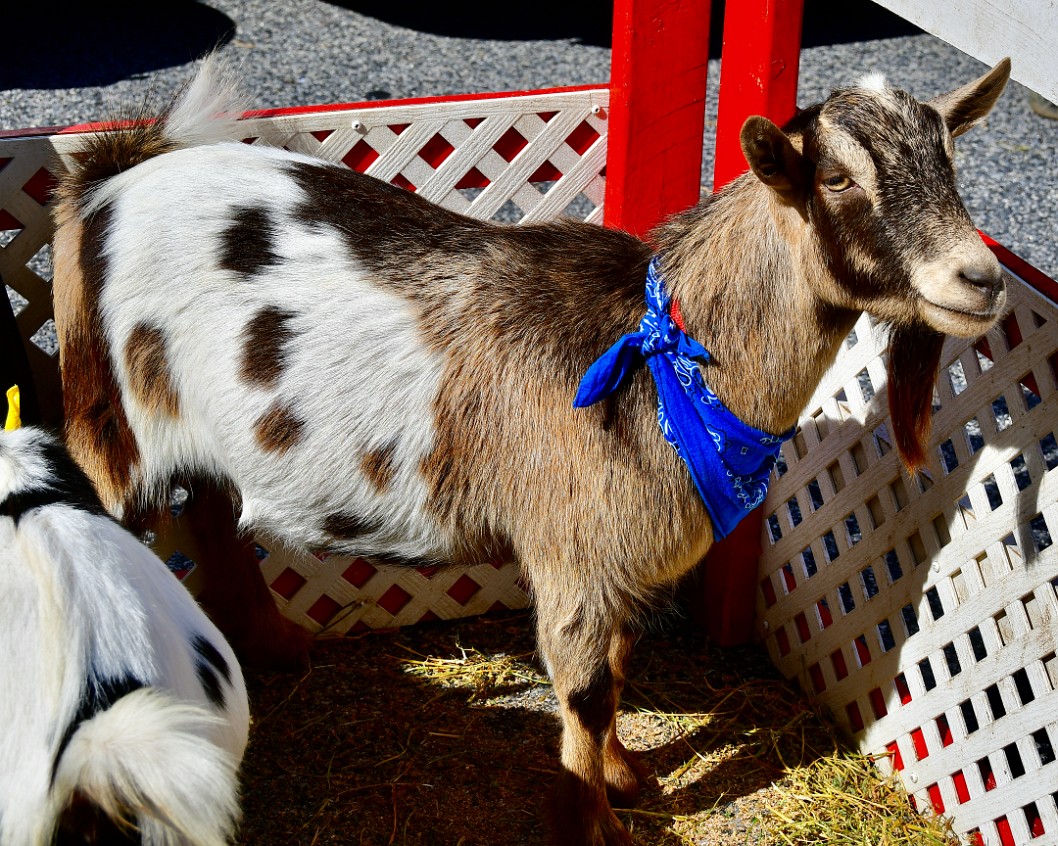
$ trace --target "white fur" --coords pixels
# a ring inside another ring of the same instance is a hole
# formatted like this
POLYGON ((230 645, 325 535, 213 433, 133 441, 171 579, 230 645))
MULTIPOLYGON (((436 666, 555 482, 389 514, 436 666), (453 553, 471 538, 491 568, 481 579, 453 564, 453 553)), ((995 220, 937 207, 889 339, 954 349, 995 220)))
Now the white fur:
POLYGON ((871 72, 860 78, 857 83, 857 87, 863 88, 881 93, 887 91, 889 88, 885 75, 880 72, 871 72))
MULTIPOLYGON (((156 556, 112 520, 67 504, 51 504, 25 511, 18 521, 0 515, 0 736, 0 842, 7 846, 45 846, 51 842, 54 825, 76 791, 104 809, 131 808, 146 844, 219 846, 229 840, 238 816, 236 771, 246 744, 249 718, 245 687, 234 654, 191 597, 156 556), (131 676, 146 684, 80 723, 55 766, 60 744, 79 707, 87 678, 114 679, 131 676), (221 681, 225 707, 218 713, 199 681, 192 641, 197 636, 209 642, 226 660, 232 682, 221 681)), ((53 439, 38 430, 28 428, 0 433, 0 503, 13 494, 36 489, 54 473, 40 450, 53 439)))
POLYGON ((235 142, 234 118, 243 106, 231 73, 210 57, 165 120, 165 136, 180 149, 114 176, 92 192, 86 214, 109 202, 114 214, 106 249, 108 273, 101 309, 111 350, 123 350, 133 329, 143 321, 164 327, 173 384, 182 404, 177 419, 150 413, 136 402, 122 354, 112 356, 127 418, 138 442, 150 445, 138 470, 141 491, 156 492, 168 484, 174 467, 231 480, 241 493, 241 527, 342 551, 421 558, 445 558, 453 542, 422 508, 428 494, 418 469, 434 442, 433 404, 438 393, 444 357, 424 344, 406 300, 377 286, 342 246, 340 232, 297 224, 290 216, 304 196, 286 170, 291 162, 320 162, 293 152, 235 142), (285 362, 280 385, 264 389, 238 379, 243 329, 266 307, 291 308, 299 335, 285 362), (280 237, 277 253, 286 260, 247 281, 217 266, 218 239, 240 208, 267 207, 280 237), (279 396, 309 424, 294 455, 262 461, 253 426, 279 396), (320 515, 350 512, 378 525, 347 550, 320 531, 320 515), (392 447, 395 476, 382 493, 364 475, 359 463, 364 454, 392 447), (332 396, 315 385, 358 384, 356 406, 335 409, 332 396), (139 220, 165 221, 144 236, 139 220), (167 279, 183 279, 179 286, 164 284, 167 279))
POLYGON ((61 796, 79 791, 117 819, 125 808, 148 808, 148 814, 132 821, 144 830, 146 842, 175 846, 186 843, 221 846, 226 843, 227 821, 237 816, 237 798, 232 788, 236 775, 236 758, 219 746, 202 740, 222 729, 223 721, 216 715, 154 689, 141 689, 129 694, 84 724, 69 744, 56 774, 54 793, 61 796))
POLYGON ((334 228, 313 228, 295 220, 292 211, 304 198, 285 167, 305 158, 273 149, 220 144, 181 150, 147 162, 107 182, 98 197, 112 200, 113 226, 107 244, 108 276, 101 303, 110 349, 120 351, 139 322, 164 326, 171 378, 182 405, 177 419, 148 412, 137 403, 122 354, 113 359, 129 422, 139 443, 151 444, 143 453, 142 480, 148 490, 167 484, 174 466, 231 479, 242 496, 241 525, 315 546, 337 545, 320 531, 320 515, 347 512, 378 522, 378 530, 357 538, 349 552, 425 558, 444 556, 450 542, 422 507, 427 495, 418 465, 434 446, 433 408, 444 360, 421 340, 417 318, 405 299, 373 283, 365 269, 357 265, 334 228), (236 210, 263 206, 273 215, 282 261, 247 280, 217 266, 218 236, 230 226, 236 210), (278 386, 263 388, 239 378, 245 326, 267 306, 292 310, 297 340, 289 348, 278 386), (253 426, 279 397, 309 425, 291 455, 273 455, 265 462, 253 426), (392 432, 396 476, 382 493, 368 481, 358 463, 365 453, 388 446, 392 432), (316 386, 357 384, 357 404, 336 409, 333 395, 316 386), (137 220, 162 221, 145 238, 137 220), (160 277, 182 279, 179 286, 165 285, 160 277))
POLYGON ((199 68, 166 117, 167 133, 171 138, 177 138, 189 145, 207 144, 231 138, 234 132, 234 123, 249 106, 249 100, 240 90, 234 69, 219 59, 215 53, 201 61, 199 68))

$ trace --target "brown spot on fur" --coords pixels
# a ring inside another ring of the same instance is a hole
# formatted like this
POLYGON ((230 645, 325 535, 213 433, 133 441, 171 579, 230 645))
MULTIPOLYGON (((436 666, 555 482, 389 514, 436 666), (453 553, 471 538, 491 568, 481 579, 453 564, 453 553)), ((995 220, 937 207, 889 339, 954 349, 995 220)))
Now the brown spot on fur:
POLYGON ((395 475, 396 470, 395 461, 395 444, 390 444, 365 454, 361 460, 361 468, 365 476, 372 484, 378 493, 384 493, 389 487, 395 475))
POLYGON ((132 389, 140 403, 153 413, 164 413, 176 418, 179 414, 180 404, 171 377, 168 365, 165 334, 160 327, 145 322, 135 325, 125 345, 125 361, 132 389))
POLYGON ((82 221, 72 200, 67 200, 56 210, 60 225, 55 243, 55 316, 60 342, 60 354, 66 421, 66 437, 71 454, 92 480, 107 508, 112 510, 130 503, 134 486, 134 469, 139 462, 138 447, 124 412, 121 393, 115 379, 99 312, 100 296, 107 277, 107 260, 103 250, 112 210, 106 205, 82 221))
POLYGON ((255 436, 258 443, 265 451, 283 454, 299 442, 303 432, 304 422, 295 416, 291 410, 277 401, 257 421, 255 425, 255 436))
POLYGON ((282 375, 288 343, 296 334, 289 325, 295 314, 276 306, 269 306, 256 314, 246 325, 242 333, 243 343, 240 376, 244 381, 263 387, 274 387, 282 375))
POLYGON ((363 518, 347 512, 343 512, 328 515, 323 522, 323 531, 334 538, 348 540, 355 539, 377 531, 381 526, 380 522, 373 519, 363 518))
POLYGON ((220 235, 219 267, 246 276, 251 276, 268 267, 278 264, 280 260, 275 248, 276 229, 264 207, 245 207, 233 210, 232 222, 220 235))

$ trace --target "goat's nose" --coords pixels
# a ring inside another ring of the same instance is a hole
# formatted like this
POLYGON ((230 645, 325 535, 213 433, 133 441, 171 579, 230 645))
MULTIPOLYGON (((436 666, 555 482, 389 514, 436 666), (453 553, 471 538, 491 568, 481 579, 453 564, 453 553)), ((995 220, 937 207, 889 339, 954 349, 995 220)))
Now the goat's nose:
POLYGON ((968 262, 961 268, 959 273, 961 281, 992 301, 1002 289, 1002 273, 998 262, 989 251, 987 259, 968 262))

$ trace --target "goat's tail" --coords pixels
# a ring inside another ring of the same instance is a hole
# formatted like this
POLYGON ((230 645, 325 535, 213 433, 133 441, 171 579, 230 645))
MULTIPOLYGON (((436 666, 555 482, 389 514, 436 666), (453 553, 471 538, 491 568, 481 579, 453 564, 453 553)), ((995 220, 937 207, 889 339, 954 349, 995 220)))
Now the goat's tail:
POLYGON ((63 179, 63 191, 67 197, 80 199, 92 188, 105 180, 154 157, 181 148, 237 139, 235 124, 247 105, 231 70, 215 53, 203 59, 197 72, 160 114, 155 116, 145 106, 137 115, 110 123, 88 138, 77 154, 74 170, 63 179))
POLYGON ((240 89, 237 78, 230 67, 214 52, 203 59, 197 72, 174 99, 160 118, 161 130, 167 142, 175 147, 196 146, 236 139, 235 123, 249 105, 240 89))
POLYGON ((224 846, 229 843, 239 818, 235 758, 206 739, 218 719, 199 707, 177 701, 152 689, 140 689, 125 696, 77 728, 56 768, 54 793, 67 809, 83 814, 86 805, 108 825, 127 830, 138 829, 144 846, 224 846))

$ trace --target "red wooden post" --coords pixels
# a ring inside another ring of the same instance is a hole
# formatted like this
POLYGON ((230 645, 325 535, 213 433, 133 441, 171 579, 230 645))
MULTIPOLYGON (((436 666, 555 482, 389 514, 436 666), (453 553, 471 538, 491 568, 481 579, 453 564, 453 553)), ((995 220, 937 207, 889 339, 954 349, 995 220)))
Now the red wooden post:
POLYGON ((803 13, 803 0, 741 0, 726 5, 720 86, 717 140, 714 173, 714 187, 718 189, 747 169, 739 141, 739 133, 746 118, 753 115, 762 115, 781 125, 795 114, 797 84, 803 13))
POLYGON ((615 0, 605 215, 605 225, 623 229, 642 237, 667 216, 696 204, 700 196, 709 28, 710 0, 615 0))
MULTIPOLYGON (((739 143, 739 134, 746 117, 761 114, 781 125, 796 113, 796 94, 804 0, 740 0, 726 5, 713 190, 719 189, 748 168, 739 143)), ((760 508, 742 521, 733 533, 712 548, 708 554, 703 579, 705 624, 712 640, 723 647, 749 642, 754 636, 757 561, 761 553, 762 512, 760 508)))
MULTIPOLYGON (((699 197, 708 49, 710 0, 618 0, 615 4, 605 223, 644 236, 666 216, 693 205, 699 197)), ((738 138, 742 123, 749 115, 762 114, 781 124, 794 115, 803 0, 741 0, 727 4, 714 183, 718 188, 746 169, 738 138)), ((710 552, 703 579, 702 614, 711 638, 722 646, 751 641, 755 613, 756 563, 760 554, 761 515, 759 511, 745 519, 733 533, 710 552)))

